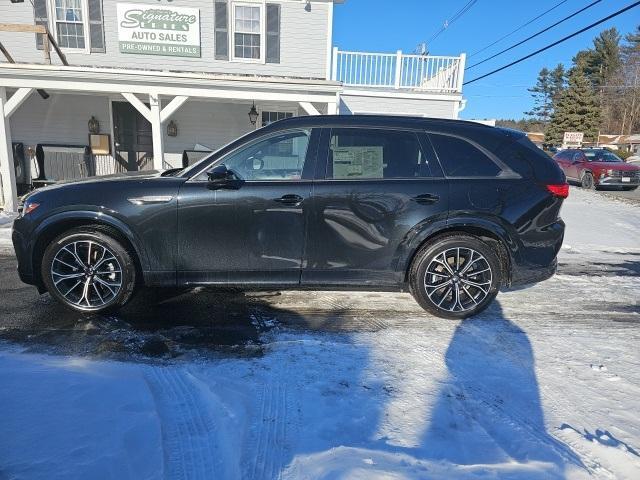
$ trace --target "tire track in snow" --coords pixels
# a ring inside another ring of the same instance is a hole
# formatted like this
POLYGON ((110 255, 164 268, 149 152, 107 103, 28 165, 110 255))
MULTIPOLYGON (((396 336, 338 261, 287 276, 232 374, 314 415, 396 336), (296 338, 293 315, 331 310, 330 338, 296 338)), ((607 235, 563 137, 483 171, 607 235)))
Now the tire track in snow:
POLYGON ((266 382, 260 393, 260 416, 256 421, 256 429, 251 432, 249 442, 249 452, 254 455, 245 476, 250 480, 269 480, 281 478, 282 471, 288 461, 287 457, 290 453, 290 438, 292 433, 291 426, 298 427, 294 415, 293 422, 290 413, 292 408, 290 395, 286 382, 266 382))
POLYGON ((164 455, 164 478, 174 480, 222 478, 216 454, 217 447, 216 436, 216 428, 214 420, 208 413, 208 408, 198 396, 194 386, 189 384, 181 371, 171 367, 150 367, 144 375, 155 401, 160 422, 164 455))

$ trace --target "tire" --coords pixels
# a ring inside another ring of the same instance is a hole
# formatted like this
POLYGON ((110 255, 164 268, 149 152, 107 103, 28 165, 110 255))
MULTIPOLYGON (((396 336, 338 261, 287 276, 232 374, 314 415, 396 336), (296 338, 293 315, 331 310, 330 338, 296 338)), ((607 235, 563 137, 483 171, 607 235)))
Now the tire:
POLYGON ((585 189, 595 189, 595 185, 594 181, 593 176, 591 173, 587 172, 582 176, 581 183, 581 187, 585 189))
POLYGON ((132 256, 124 245, 110 234, 109 229, 86 227, 82 227, 65 232, 53 240, 46 248, 41 263, 41 277, 50 295, 68 308, 82 312, 100 313, 114 310, 124 305, 131 297, 134 291, 136 282, 136 271, 132 256))
POLYGON ((625 186, 621 188, 623 189, 621 190, 626 191, 633 191, 637 189, 639 187, 637 186, 625 186))
POLYGON ((479 313, 486 309, 496 297, 501 281, 501 263, 492 247, 477 237, 466 234, 448 234, 436 238, 420 249, 415 256, 409 274, 409 284, 411 293, 420 306, 433 315, 448 319, 464 319, 479 313), (442 261, 444 258, 448 259, 448 269, 442 261), (459 293, 455 299, 456 286, 459 293), (460 261, 455 257, 460 252, 460 261))

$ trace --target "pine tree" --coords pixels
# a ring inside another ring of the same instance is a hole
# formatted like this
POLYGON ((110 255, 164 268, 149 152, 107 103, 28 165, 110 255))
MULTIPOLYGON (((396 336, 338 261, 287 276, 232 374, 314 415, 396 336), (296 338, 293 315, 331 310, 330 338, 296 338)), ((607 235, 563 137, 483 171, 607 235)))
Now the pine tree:
POLYGON ((609 80, 614 76, 621 66, 621 57, 620 44, 621 36, 615 27, 600 33, 593 41, 595 54, 594 58, 598 72, 595 80, 597 85, 606 85, 609 80))
POLYGON ((525 115, 532 117, 543 122, 547 122, 550 118, 553 108, 551 94, 551 72, 545 67, 539 72, 535 86, 528 89, 534 98, 534 106, 531 111, 525 113, 525 115))
POLYGON ((568 88, 561 93, 558 99, 556 107, 545 133, 545 141, 557 145, 562 143, 564 132, 571 131, 583 132, 585 136, 585 141, 592 141, 596 140, 600 123, 600 109, 597 97, 583 69, 577 64, 571 71, 569 75, 568 88))
POLYGON ((554 105, 558 98, 560 92, 564 89, 565 78, 564 65, 558 64, 555 69, 551 71, 545 67, 539 73, 536 84, 534 87, 528 89, 534 98, 534 106, 532 110, 524 114, 533 118, 533 120, 546 124, 550 119, 554 109, 554 105))

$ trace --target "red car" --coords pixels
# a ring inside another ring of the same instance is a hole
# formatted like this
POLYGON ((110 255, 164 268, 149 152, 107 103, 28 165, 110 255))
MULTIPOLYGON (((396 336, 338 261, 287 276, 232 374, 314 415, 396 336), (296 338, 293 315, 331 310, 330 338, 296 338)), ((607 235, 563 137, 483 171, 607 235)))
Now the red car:
POLYGON ((577 182, 585 189, 612 187, 619 187, 625 190, 635 190, 640 184, 640 166, 627 163, 607 149, 589 148, 591 149, 569 149, 559 152, 553 157, 564 172, 568 182, 577 182))

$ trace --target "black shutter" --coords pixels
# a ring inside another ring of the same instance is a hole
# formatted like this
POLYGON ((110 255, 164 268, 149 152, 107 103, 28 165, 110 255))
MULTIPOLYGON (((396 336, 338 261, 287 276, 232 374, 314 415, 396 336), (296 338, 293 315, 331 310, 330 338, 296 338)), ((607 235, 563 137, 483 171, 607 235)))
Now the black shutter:
MULTIPOLYGON (((48 18, 47 11, 46 0, 33 0, 34 4, 34 19, 36 25, 42 25, 48 28, 48 18)), ((43 48, 43 34, 36 34, 36 48, 42 50, 43 48)))
POLYGON ((266 63, 280 63, 280 4, 266 4, 266 63))
POLYGON ((228 23, 228 6, 226 0, 224 1, 215 1, 214 8, 214 34, 215 36, 214 40, 215 54, 214 58, 218 60, 229 60, 229 39, 228 34, 229 28, 228 23))
POLYGON ((89 25, 90 51, 97 53, 105 53, 104 29, 103 26, 103 17, 102 0, 88 0, 89 25))

